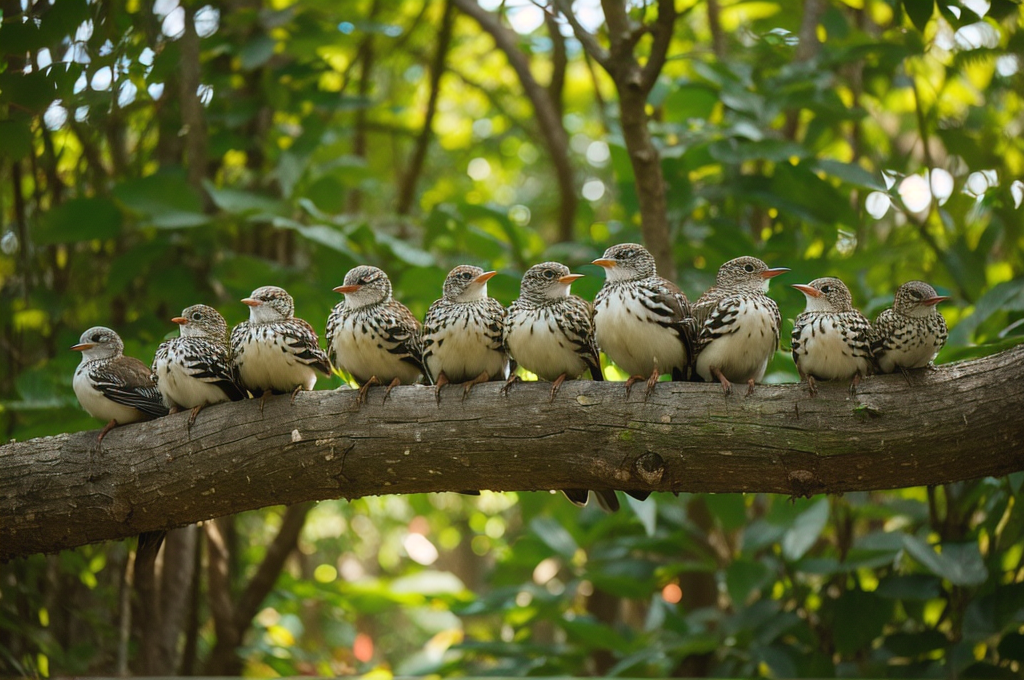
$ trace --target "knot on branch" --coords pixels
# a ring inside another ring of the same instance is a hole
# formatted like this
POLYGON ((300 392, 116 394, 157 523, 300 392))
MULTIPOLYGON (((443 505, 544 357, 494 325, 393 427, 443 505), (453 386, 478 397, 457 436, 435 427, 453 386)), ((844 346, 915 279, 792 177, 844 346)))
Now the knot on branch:
POLYGON ((663 458, 658 454, 654 452, 648 452, 638 457, 634 463, 634 472, 645 484, 654 485, 660 483, 665 471, 665 464, 663 458))
POLYGON ((796 497, 810 497, 817 493, 824 491, 824 486, 818 479, 814 473, 808 470, 800 469, 788 472, 788 478, 792 488, 792 494, 796 497))

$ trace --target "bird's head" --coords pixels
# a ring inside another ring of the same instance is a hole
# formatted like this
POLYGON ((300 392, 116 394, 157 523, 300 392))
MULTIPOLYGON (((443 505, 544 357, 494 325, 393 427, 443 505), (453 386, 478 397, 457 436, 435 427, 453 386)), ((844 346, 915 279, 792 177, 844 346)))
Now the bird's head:
POLYGON ((284 289, 274 286, 263 286, 253 291, 250 297, 242 299, 242 303, 250 307, 250 321, 254 323, 268 323, 286 320, 292 317, 294 313, 294 302, 291 296, 284 289))
POLYGON ((922 318, 937 313, 936 304, 948 299, 948 296, 940 296, 930 284, 920 281, 910 281, 901 285, 897 290, 894 297, 894 310, 907 316, 918 317, 922 318))
POLYGON ((82 334, 78 344, 72 346, 70 350, 82 352, 84 359, 88 361, 117 358, 122 355, 124 347, 122 341, 116 332, 108 328, 97 326, 89 329, 82 334))
POLYGON ((459 265, 452 269, 446 277, 443 287, 443 299, 454 302, 469 302, 481 300, 487 297, 487 282, 498 272, 494 271, 485 271, 479 267, 468 265, 459 265))
POLYGON ((345 295, 346 307, 355 308, 382 303, 390 300, 392 293, 391 283, 384 271, 376 267, 365 265, 361 265, 350 270, 344 277, 343 285, 337 287, 332 290, 345 295))
POLYGON ((721 288, 767 292, 771 278, 787 272, 789 268, 769 268, 766 263, 756 257, 744 256, 726 262, 719 268, 716 279, 716 285, 721 288))
POLYGON ((198 304, 185 308, 182 312, 181 316, 173 318, 172 321, 180 326, 180 336, 185 337, 204 337, 222 341, 227 337, 227 325, 221 314, 215 309, 206 305, 198 304))
POLYGON ((794 288, 803 292, 807 300, 806 311, 834 312, 836 313, 853 311, 852 297, 847 287, 840 279, 832 277, 826 277, 813 280, 810 284, 794 284, 794 288))
POLYGON ((556 262, 545 262, 530 267, 524 275, 521 284, 521 296, 536 301, 550 300, 569 296, 572 282, 582 277, 582 274, 572 274, 566 265, 556 262))
POLYGON ((592 264, 596 264, 606 269, 606 277, 609 282, 640 280, 651 277, 656 275, 656 266, 654 258, 643 246, 633 243, 626 243, 613 246, 607 249, 601 258, 594 260, 592 264))

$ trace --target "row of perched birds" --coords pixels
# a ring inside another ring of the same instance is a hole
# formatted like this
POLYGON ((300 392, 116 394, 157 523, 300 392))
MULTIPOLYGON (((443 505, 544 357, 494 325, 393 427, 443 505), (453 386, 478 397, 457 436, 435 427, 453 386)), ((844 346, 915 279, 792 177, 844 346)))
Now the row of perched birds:
MULTIPOLYGON (((777 305, 767 294, 770 279, 789 270, 769 267, 757 257, 738 257, 720 266, 715 285, 692 304, 675 284, 657 275, 653 256, 639 244, 619 244, 593 262, 606 270, 606 281, 592 304, 570 293, 571 284, 580 277, 558 262, 537 263, 522 276, 520 296, 506 309, 487 294, 487 281, 496 273, 467 265, 456 266, 445 278, 442 297, 431 305, 422 326, 405 305, 394 299, 386 272, 370 265, 352 268, 335 291, 345 296, 329 315, 326 328, 327 353, 320 346, 317 334, 307 322, 294 316, 293 298, 281 287, 263 286, 241 301, 251 309, 249 319, 237 325, 228 337, 226 321, 216 310, 203 304, 189 307, 172 320, 180 325, 180 336, 160 344, 151 367, 123 354, 123 344, 113 329, 92 327, 72 349, 84 352, 73 381, 77 397, 89 414, 108 421, 99 440, 114 426, 167 414, 168 410, 192 409, 189 426, 203 406, 230 400, 313 389, 319 373, 331 376, 332 365, 350 374, 359 384, 360 403, 372 384, 386 385, 385 401, 393 386, 428 380, 439 403, 443 384, 464 384, 463 399, 480 381, 505 380, 504 393, 515 383, 517 365, 552 383, 551 400, 563 382, 589 372, 594 380, 603 380, 598 350, 631 376, 626 383, 626 395, 637 381, 646 381, 646 394, 650 396, 660 375, 719 382, 728 395, 734 382, 747 383, 750 395, 779 346, 781 318, 777 305)), ((926 283, 912 280, 897 289, 893 307, 881 313, 873 325, 853 307, 850 292, 839 278, 823 278, 794 286, 806 295, 807 309, 795 319, 791 352, 800 375, 815 395, 815 379, 852 379, 854 387, 862 375, 927 366, 944 344, 948 330, 935 305, 945 299, 926 283)), ((566 492, 574 501, 586 501, 586 490, 566 492)))

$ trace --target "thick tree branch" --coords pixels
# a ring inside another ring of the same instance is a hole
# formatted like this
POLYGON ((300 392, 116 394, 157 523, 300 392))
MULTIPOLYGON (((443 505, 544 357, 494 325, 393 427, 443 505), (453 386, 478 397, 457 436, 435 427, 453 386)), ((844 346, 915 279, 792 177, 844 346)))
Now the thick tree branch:
POLYGON ((323 391, 270 399, 263 412, 250 400, 205 408, 189 433, 185 413, 112 430, 97 449, 95 431, 61 435, 0 446, 0 559, 119 538, 275 504, 364 495, 482 489, 523 491, 575 487, 683 492, 765 492, 804 495, 934 484, 1024 470, 1024 345, 993 356, 913 373, 908 382, 902 375, 869 377, 852 397, 845 384, 825 384, 815 399, 800 385, 759 386, 753 397, 725 396, 715 384, 661 383, 646 402, 639 389, 626 401, 622 383, 568 381, 550 404, 547 384, 522 384, 502 398, 497 383, 478 385, 465 402, 458 387, 443 390, 440 408, 435 404, 432 389, 421 386, 397 387, 382 407, 383 388, 370 389, 370 402, 359 408, 354 390, 323 391))

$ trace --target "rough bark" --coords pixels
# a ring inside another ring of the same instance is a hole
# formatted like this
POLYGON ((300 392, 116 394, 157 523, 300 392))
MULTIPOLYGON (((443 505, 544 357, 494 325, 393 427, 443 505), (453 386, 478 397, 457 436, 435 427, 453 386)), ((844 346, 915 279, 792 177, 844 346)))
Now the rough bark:
POLYGON ((503 398, 496 383, 478 385, 464 402, 458 387, 443 390, 440 407, 428 386, 400 386, 382 406, 383 387, 369 390, 369 402, 359 407, 354 390, 323 391, 271 398, 262 413, 256 401, 208 406, 188 432, 188 412, 114 429, 97 448, 95 431, 60 435, 0 446, 0 559, 120 538, 276 504, 365 495, 482 489, 529 491, 579 487, 677 492, 765 492, 802 495, 929 485, 1024 470, 1024 345, 989 357, 901 375, 869 377, 852 396, 846 384, 822 383, 818 398, 811 398, 803 385, 761 385, 752 397, 725 396, 716 384, 660 383, 647 401, 639 388, 626 400, 622 384, 570 380, 550 403, 548 384, 522 383, 503 398))

